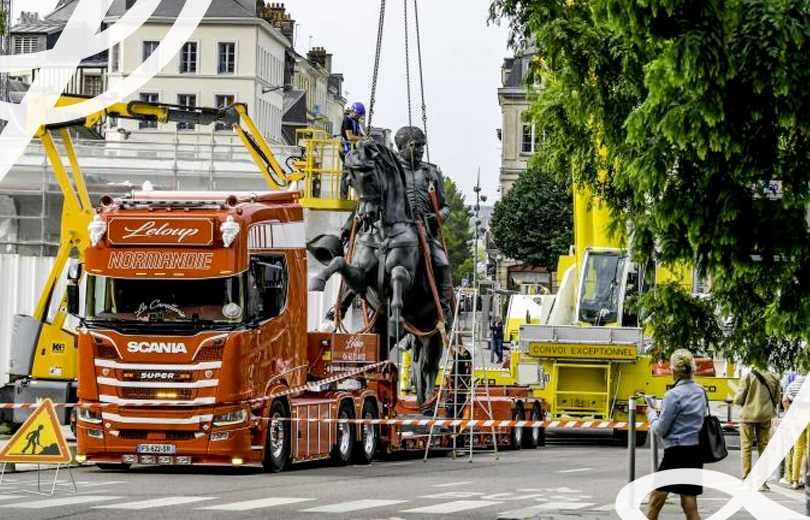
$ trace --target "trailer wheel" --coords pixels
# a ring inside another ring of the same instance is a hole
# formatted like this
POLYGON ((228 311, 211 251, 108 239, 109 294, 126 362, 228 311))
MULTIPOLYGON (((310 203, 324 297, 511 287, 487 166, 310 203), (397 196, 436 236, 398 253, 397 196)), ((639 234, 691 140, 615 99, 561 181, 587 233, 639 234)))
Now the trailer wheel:
MULTIPOLYGON (((355 461, 357 464, 366 465, 371 463, 376 452, 379 440, 379 426, 370 424, 364 424, 360 426, 361 436, 355 447, 355 461)), ((365 420, 378 419, 378 409, 374 400, 370 399, 363 404, 361 414, 361 418, 365 420)))
POLYGON ((264 468, 269 471, 274 473, 282 471, 289 465, 291 449, 291 423, 283 419, 290 417, 285 405, 282 400, 274 400, 271 405, 267 430, 265 448, 265 456, 263 464, 264 468))
MULTIPOLYGON (((336 435, 335 444, 332 449, 331 458, 334 464, 340 466, 345 466, 351 461, 355 442, 355 433, 356 429, 354 424, 339 424, 336 425, 336 435)), ((338 415, 338 419, 353 419, 352 405, 350 401, 345 401, 340 404, 338 415)))
MULTIPOLYGON (((519 450, 522 448, 524 441, 524 427, 513 427, 510 431, 510 449, 519 450)), ((524 409, 523 404, 519 402, 516 406, 513 413, 513 421, 521 421, 525 420, 524 409)))
POLYGON ((131 468, 131 464, 119 463, 96 463, 96 466, 103 471, 126 471, 131 468))
MULTIPOLYGON (((629 443, 629 432, 626 430, 614 430, 613 435, 614 441, 618 442, 622 447, 627 447, 629 443)), ((637 431, 635 435, 636 435, 636 447, 642 447, 646 444, 648 436, 648 431, 637 431)))
MULTIPOLYGON (((545 432, 544 428, 538 426, 529 428, 529 435, 526 436, 526 440, 525 447, 528 449, 534 449, 545 444, 545 432)), ((532 421, 542 421, 542 415, 539 406, 535 403, 532 408, 530 419, 532 421)))

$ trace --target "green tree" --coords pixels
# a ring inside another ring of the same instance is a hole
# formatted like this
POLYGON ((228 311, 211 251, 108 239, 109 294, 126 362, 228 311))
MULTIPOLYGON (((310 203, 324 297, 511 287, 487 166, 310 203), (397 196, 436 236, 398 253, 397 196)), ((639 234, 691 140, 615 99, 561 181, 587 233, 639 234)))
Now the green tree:
POLYGON ((473 238, 470 228, 470 212, 466 205, 464 196, 450 177, 444 176, 444 189, 446 202, 450 210, 450 216, 443 224, 443 228, 453 273, 453 281, 454 285, 460 285, 462 278, 472 278, 472 256, 471 242, 473 238))
POLYGON ((560 255, 566 255, 573 240, 573 199, 569 183, 559 181, 556 176, 536 168, 530 168, 521 174, 513 186, 495 206, 491 224, 491 228, 496 245, 504 255, 532 266, 554 268, 560 255))
MULTIPOLYGON (((810 3, 800 0, 656 0, 493 0, 492 16, 509 18, 515 40, 533 43, 542 57, 533 75, 545 77, 547 86, 533 102, 533 115, 547 137, 546 148, 535 160, 545 170, 570 172, 574 182, 590 185, 610 206, 619 229, 631 228, 630 247, 636 261, 653 260, 666 266, 687 262, 711 279, 713 303, 730 319, 726 347, 747 362, 776 362, 778 367, 798 364, 807 353, 799 346, 810 337, 810 245, 807 216, 810 193, 810 92, 806 87, 810 74, 810 3)), ((687 316, 676 321, 659 320, 680 327, 692 326, 687 316)))

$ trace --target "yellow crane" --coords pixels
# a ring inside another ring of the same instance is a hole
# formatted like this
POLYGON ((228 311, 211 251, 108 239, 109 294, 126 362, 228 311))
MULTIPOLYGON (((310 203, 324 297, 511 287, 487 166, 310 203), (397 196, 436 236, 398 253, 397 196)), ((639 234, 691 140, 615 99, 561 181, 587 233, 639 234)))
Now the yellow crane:
MULTIPOLYGON (((272 150, 249 115, 247 105, 239 103, 223 108, 191 107, 138 101, 116 103, 83 119, 55 125, 42 125, 34 136, 41 141, 64 197, 59 251, 32 316, 15 316, 11 355, 12 361, 10 373, 16 402, 30 402, 39 398, 50 397, 58 402, 73 398, 77 369, 77 348, 74 334, 64 329, 68 314, 78 314, 78 309, 68 309, 68 291, 78 291, 85 252, 90 242, 88 228, 95 214, 68 128, 83 127, 94 128, 110 117, 159 123, 222 124, 230 126, 239 137, 271 189, 280 190, 297 181, 302 189, 302 205, 315 209, 352 210, 356 202, 349 200, 335 200, 341 167, 339 162, 329 161, 332 156, 336 157, 341 141, 328 138, 323 132, 308 130, 299 133, 303 150, 302 159, 293 165, 294 171, 288 173, 281 167, 272 150), (71 257, 77 261, 71 265, 66 293, 57 295, 59 283, 71 257), (67 160, 63 161, 57 146, 57 136, 61 140, 67 160), (48 319, 54 299, 60 301, 52 319, 48 319), (328 193, 322 185, 325 181, 334 185, 328 193), (332 200, 322 195, 329 193, 336 194, 332 200)), ((65 95, 58 100, 57 106, 68 106, 86 101, 85 97, 65 95)), ((15 410, 15 422, 22 422, 28 413, 24 410, 15 410)))

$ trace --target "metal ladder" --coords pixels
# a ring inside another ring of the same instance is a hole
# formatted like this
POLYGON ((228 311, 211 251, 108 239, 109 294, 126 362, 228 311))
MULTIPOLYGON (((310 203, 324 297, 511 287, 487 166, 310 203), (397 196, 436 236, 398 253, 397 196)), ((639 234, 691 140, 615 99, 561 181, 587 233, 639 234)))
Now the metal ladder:
MULTIPOLYGON (((476 413, 484 415, 476 420, 493 421, 493 416, 488 381, 488 371, 486 360, 482 360, 483 384, 475 379, 475 371, 477 355, 478 328, 476 323, 479 290, 475 289, 458 291, 449 348, 444 352, 441 374, 441 381, 432 418, 434 420, 447 418, 462 421, 462 429, 457 425, 453 425, 451 454, 454 459, 460 453, 469 452, 469 462, 473 461, 476 434, 480 434, 472 424, 476 419, 476 413), (459 316, 462 297, 471 294, 473 301, 473 308, 471 324, 471 330, 459 330, 460 323, 459 316), (468 435, 468 447, 459 448, 457 442, 459 438, 468 435), (464 347, 463 339, 465 335, 471 337, 472 343, 469 351, 464 347), (438 417, 441 406, 446 417, 438 417), (478 395, 478 390, 483 385, 483 395, 478 395), (459 433, 465 429, 468 433, 459 433), (470 425, 464 425, 468 420, 470 425)), ((423 460, 427 460, 433 441, 435 425, 431 424, 423 460)), ((479 451, 493 452, 497 461, 498 457, 497 435, 494 427, 491 427, 492 443, 493 448, 479 451)))

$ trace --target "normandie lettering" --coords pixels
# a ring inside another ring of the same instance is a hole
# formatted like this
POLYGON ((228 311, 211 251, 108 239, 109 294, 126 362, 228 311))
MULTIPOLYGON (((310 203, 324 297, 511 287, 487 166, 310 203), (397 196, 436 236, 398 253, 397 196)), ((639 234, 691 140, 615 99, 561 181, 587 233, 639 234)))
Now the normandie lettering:
POLYGON ((108 269, 140 270, 210 270, 213 259, 213 253, 182 253, 178 252, 154 253, 113 252, 109 257, 108 269))

